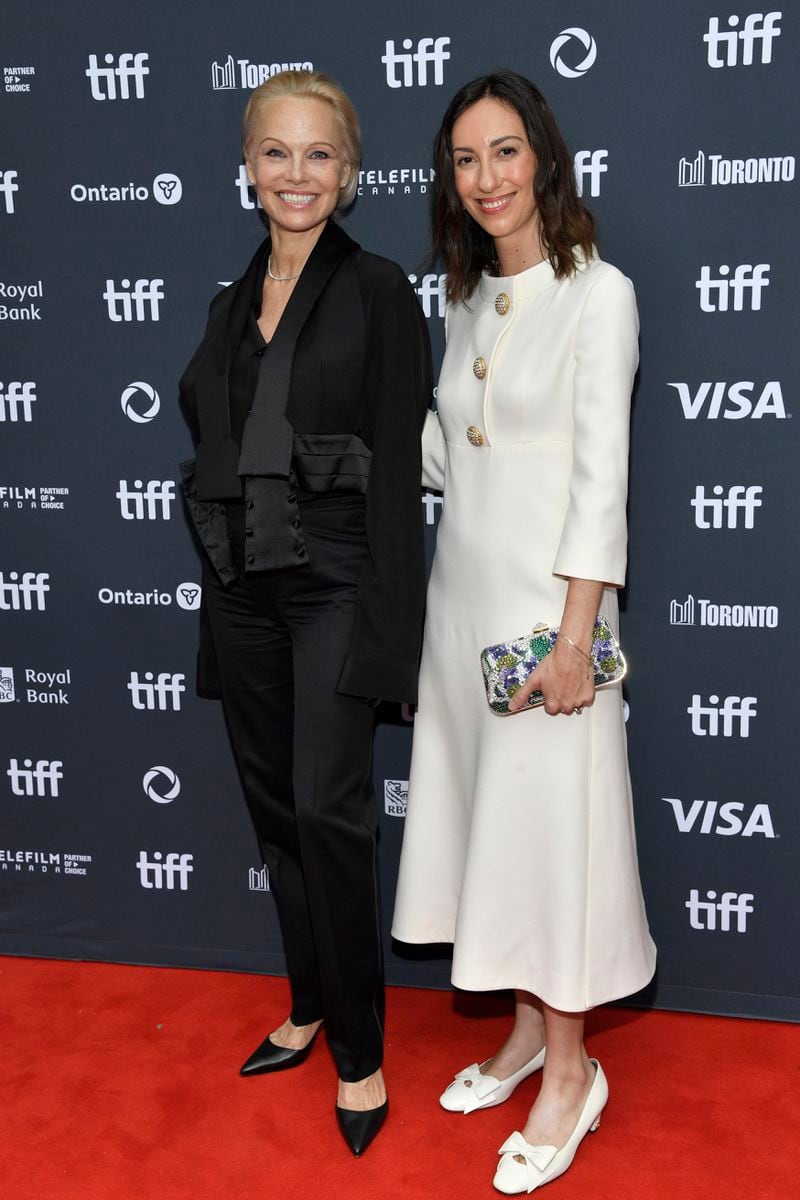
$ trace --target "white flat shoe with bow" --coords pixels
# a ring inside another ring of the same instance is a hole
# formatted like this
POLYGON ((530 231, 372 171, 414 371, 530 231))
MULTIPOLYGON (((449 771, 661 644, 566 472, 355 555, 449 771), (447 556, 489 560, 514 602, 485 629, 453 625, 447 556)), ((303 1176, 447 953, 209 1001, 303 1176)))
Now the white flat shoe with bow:
POLYGON ((545 1047, 516 1073, 501 1081, 491 1075, 481 1073, 479 1064, 475 1063, 459 1072, 439 1099, 440 1105, 448 1111, 466 1114, 480 1109, 499 1105, 509 1098, 519 1083, 542 1067, 545 1059, 545 1047))
POLYGON ((580 1143, 588 1132, 595 1132, 599 1125, 601 1114, 608 1098, 608 1083, 597 1059, 590 1059, 595 1068, 595 1077, 575 1128, 564 1147, 560 1149, 550 1145, 536 1146, 529 1144, 517 1130, 499 1149, 501 1157, 493 1182, 496 1189, 506 1194, 530 1193, 564 1173, 572 1163, 580 1143), (516 1161, 515 1156, 523 1157, 523 1162, 516 1161))

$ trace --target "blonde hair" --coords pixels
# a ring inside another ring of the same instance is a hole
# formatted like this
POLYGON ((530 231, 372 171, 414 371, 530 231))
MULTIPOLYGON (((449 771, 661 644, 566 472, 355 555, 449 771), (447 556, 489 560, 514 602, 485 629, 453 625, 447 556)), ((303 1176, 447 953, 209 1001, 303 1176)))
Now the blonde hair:
POLYGON ((350 169, 350 176, 347 183, 341 190, 338 208, 344 208, 352 204, 358 187, 361 152, 361 133, 357 115, 351 100, 337 82, 321 71, 287 70, 276 74, 253 91, 245 108, 242 125, 242 147, 245 160, 249 161, 249 153, 256 123, 260 109, 268 100, 285 96, 308 97, 319 99, 330 105, 336 117, 342 137, 344 158, 350 169))

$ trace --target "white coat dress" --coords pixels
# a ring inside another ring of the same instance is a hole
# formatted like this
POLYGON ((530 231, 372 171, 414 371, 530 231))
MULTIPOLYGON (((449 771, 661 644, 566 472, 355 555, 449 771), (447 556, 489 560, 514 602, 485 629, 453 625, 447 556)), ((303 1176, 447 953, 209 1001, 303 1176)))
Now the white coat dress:
POLYGON ((639 990, 653 975, 656 951, 649 934, 639 879, 620 684, 600 691, 583 714, 550 716, 541 708, 499 718, 487 706, 480 664, 482 647, 521 635, 540 622, 560 623, 570 576, 606 582, 600 612, 619 632, 616 591, 625 579, 627 466, 630 394, 638 359, 636 303, 630 280, 595 257, 568 279, 558 280, 547 260, 511 278, 484 277, 469 302, 448 308, 448 342, 438 390, 438 417, 431 413, 424 436, 425 484, 443 490, 443 506, 430 582, 406 821, 393 926, 393 937, 408 943, 453 942, 453 984, 468 990, 524 988, 559 1010, 580 1011, 639 990))

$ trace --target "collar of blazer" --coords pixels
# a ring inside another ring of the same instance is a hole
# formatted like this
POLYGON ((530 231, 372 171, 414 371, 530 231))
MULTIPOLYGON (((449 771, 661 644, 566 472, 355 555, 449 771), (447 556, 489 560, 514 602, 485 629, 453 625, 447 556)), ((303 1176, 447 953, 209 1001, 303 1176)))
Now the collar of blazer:
POLYGON ((343 260, 360 248, 335 222, 329 220, 307 261, 261 363, 252 410, 244 430, 241 452, 231 437, 228 395, 228 375, 231 358, 239 343, 258 279, 262 276, 270 245, 269 237, 261 244, 241 279, 232 289, 229 304, 220 303, 219 317, 210 336, 208 371, 197 372, 197 408, 201 439, 196 451, 198 493, 207 499, 241 495, 240 476, 265 476, 288 480, 291 464, 293 431, 286 416, 294 354, 298 337, 322 291, 343 260), (221 405, 219 391, 223 390, 225 399, 221 405))

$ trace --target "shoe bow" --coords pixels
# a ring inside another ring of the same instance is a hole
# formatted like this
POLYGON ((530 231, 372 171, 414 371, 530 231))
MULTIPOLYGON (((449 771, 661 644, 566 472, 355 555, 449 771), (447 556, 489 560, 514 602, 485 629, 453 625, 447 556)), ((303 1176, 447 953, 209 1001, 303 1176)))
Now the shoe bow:
POLYGON ((467 1114, 482 1106, 483 1102, 493 1094, 500 1087, 500 1081, 492 1076, 481 1074, 479 1063, 474 1063, 457 1074, 454 1078, 454 1082, 470 1082, 470 1098, 463 1111, 467 1114))
MULTIPOLYGON (((527 1193, 532 1192, 540 1181, 540 1176, 550 1165, 559 1151, 556 1147, 548 1145, 535 1146, 528 1143, 520 1133, 516 1131, 503 1143, 498 1152, 500 1154, 518 1155, 524 1158, 525 1164, 527 1193)), ((522 1164, 514 1162, 514 1167, 519 1168, 522 1164)))

